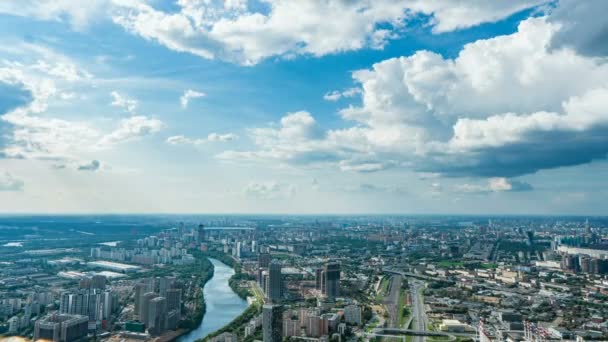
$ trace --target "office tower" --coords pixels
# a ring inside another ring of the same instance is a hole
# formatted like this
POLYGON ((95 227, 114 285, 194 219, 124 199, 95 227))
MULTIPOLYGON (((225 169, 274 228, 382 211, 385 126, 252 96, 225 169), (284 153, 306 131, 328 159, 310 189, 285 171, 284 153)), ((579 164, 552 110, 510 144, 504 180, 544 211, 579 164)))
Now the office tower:
POLYGON ((151 285, 149 280, 144 280, 134 285, 136 286, 135 287, 134 292, 134 300, 135 306, 134 310, 136 315, 138 315, 141 319, 141 306, 143 299, 144 294, 148 293, 149 292, 153 292, 153 288, 151 285))
POLYGON ((152 335, 156 336, 160 335, 166 331, 166 322, 167 316, 166 303, 166 299, 163 297, 155 297, 150 300, 148 306, 148 314, 147 318, 148 322, 148 332, 152 335))
POLYGON ((281 300, 282 296, 282 282, 281 265, 273 260, 269 265, 269 273, 267 297, 272 302, 277 302, 281 300))
POLYGON ((339 293, 340 283, 340 264, 336 262, 330 262, 326 264, 324 272, 324 289, 325 289, 324 293, 329 299, 334 299, 339 296, 340 292, 339 293))
POLYGON ((197 232, 198 232, 197 236, 198 236, 197 242, 200 243, 201 243, 207 240, 206 239, 204 225, 200 224, 199 224, 197 232))
POLYGON ((258 255, 258 259, 259 267, 262 268, 268 268, 271 261, 271 255, 268 253, 261 253, 258 255))
POLYGON ((48 340, 56 342, 70 342, 78 340, 86 336, 88 332, 88 317, 80 315, 58 314, 53 314, 44 317, 35 323, 34 334, 34 340, 48 340))
POLYGON ((103 292, 103 305, 102 318, 105 319, 109 319, 113 311, 114 299, 114 295, 111 291, 107 290, 103 292))
POLYGON ((105 289, 107 283, 107 279, 105 276, 101 275, 94 275, 91 279, 91 285, 90 287, 94 289, 105 289))
POLYGON ((589 256, 585 255, 581 255, 579 258, 579 264, 581 272, 586 273, 592 273, 591 264, 591 259, 589 256))
POLYGON ((182 292, 181 289, 178 289, 172 288, 167 290, 166 291, 166 295, 165 297, 167 301, 167 312, 171 311, 176 310, 181 313, 181 296, 182 292))
POLYGON ((267 304, 263 306, 262 314, 263 316, 262 327, 263 325, 263 342, 282 342, 282 318, 283 310, 282 306, 278 305, 267 304))
POLYGON ((158 281, 159 295, 165 297, 166 295, 166 291, 169 289, 173 288, 175 285, 176 278, 174 277, 163 277, 158 279, 158 281))
POLYGON ((317 268, 315 272, 315 288, 320 291, 323 291, 324 293, 324 272, 322 268, 317 268))
POLYGON ((148 292, 143 295, 141 304, 140 309, 140 321, 146 325, 146 327, 149 327, 149 309, 150 301, 158 296, 156 293, 152 292, 148 292))

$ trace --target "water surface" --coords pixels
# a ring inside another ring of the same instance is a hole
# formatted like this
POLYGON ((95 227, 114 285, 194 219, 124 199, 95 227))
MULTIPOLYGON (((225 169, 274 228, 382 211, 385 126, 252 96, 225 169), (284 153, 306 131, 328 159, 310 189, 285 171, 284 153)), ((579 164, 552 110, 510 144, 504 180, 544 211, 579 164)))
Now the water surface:
POLYGON ((214 276, 206 284, 204 288, 204 296, 206 303, 206 313, 200 325, 195 329, 189 333, 180 337, 177 342, 193 342, 221 328, 229 323, 243 312, 248 306, 247 302, 239 297, 231 289, 228 283, 230 278, 234 274, 234 270, 225 264, 215 259, 209 258, 214 266, 214 276))

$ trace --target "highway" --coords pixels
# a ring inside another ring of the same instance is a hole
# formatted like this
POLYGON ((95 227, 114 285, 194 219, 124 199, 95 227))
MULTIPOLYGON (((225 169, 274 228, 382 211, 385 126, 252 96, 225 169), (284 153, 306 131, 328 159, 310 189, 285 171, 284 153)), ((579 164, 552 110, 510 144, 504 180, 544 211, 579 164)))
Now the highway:
MULTIPOLYGON (((411 304, 412 326, 411 330, 420 331, 426 331, 428 322, 422 297, 421 292, 424 287, 424 283, 418 280, 411 280, 410 283, 411 298, 412 306, 411 304)), ((415 336, 413 340, 415 342, 424 342, 426 337, 422 336, 415 336)))

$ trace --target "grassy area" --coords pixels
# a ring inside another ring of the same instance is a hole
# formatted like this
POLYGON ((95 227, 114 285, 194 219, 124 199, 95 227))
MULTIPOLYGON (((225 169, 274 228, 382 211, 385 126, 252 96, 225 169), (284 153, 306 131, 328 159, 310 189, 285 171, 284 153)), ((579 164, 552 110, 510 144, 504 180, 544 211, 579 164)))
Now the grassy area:
POLYGON ((481 268, 486 269, 495 269, 498 265, 499 264, 493 263, 482 263, 480 266, 481 268))
POLYGON ((380 303, 384 300, 384 296, 388 294, 390 282, 390 277, 383 277, 382 279, 378 291, 375 298, 376 302, 380 303))
POLYGON ((446 261, 441 261, 437 263, 437 266, 443 267, 445 268, 460 267, 464 266, 464 263, 460 261, 452 261, 444 260, 446 261))
POLYGON ((409 318, 411 313, 410 307, 406 305, 406 290, 401 290, 398 302, 398 308, 399 326, 402 327, 405 325, 409 318))

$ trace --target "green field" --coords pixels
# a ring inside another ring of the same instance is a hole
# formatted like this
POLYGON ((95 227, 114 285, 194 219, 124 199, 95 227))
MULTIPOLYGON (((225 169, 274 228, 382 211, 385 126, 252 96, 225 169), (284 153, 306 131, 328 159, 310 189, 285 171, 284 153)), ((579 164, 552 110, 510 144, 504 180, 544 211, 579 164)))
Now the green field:
POLYGON ((455 267, 460 267, 464 266, 464 263, 460 261, 451 261, 445 260, 447 261, 441 261, 437 263, 437 266, 448 268, 455 267))

